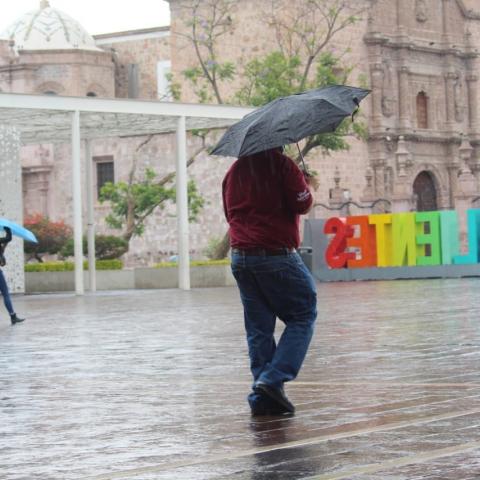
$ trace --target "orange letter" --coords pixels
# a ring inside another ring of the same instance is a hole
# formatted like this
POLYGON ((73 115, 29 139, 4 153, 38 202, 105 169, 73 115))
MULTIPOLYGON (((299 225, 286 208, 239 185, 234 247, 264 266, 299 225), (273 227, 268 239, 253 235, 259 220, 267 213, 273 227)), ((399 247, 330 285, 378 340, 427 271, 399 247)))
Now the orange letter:
POLYGON ((359 232, 358 236, 349 237, 346 242, 347 246, 357 249, 359 254, 359 258, 355 258, 348 260, 348 267, 352 268, 371 267, 376 266, 376 231, 375 226, 369 224, 369 217, 365 215, 366 216, 353 216, 346 219, 348 225, 353 228, 357 224, 359 228, 359 232))

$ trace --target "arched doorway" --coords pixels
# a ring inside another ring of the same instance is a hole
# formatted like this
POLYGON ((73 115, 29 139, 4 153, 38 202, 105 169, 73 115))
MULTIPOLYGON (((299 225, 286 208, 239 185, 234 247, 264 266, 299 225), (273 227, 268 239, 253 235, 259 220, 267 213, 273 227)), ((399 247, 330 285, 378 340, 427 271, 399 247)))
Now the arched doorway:
POLYGON ((413 187, 413 192, 416 197, 416 211, 434 211, 438 209, 437 204, 437 192, 432 174, 426 171, 424 171, 419 173, 414 182, 413 187))

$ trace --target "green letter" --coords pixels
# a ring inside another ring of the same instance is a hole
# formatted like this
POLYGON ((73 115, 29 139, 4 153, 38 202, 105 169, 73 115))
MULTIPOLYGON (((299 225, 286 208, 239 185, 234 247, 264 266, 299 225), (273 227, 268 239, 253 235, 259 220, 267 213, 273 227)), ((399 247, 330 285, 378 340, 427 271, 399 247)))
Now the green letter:
POLYGON ((417 243, 417 265, 439 265, 441 261, 440 230, 440 212, 419 212, 415 214, 415 219, 417 226, 416 245, 417 243), (425 256, 426 245, 430 246, 430 255, 425 256), (428 229, 428 233, 424 231, 428 229))
POLYGON ((402 266, 406 265, 411 266, 416 266, 415 219, 415 213, 397 213, 392 215, 393 251, 393 266, 402 266))

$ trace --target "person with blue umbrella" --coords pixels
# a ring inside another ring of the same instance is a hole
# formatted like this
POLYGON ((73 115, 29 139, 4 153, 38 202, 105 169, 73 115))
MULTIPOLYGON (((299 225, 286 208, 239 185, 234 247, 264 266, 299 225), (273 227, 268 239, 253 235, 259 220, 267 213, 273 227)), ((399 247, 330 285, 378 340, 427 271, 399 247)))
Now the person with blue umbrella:
POLYGON ((6 248, 8 244, 12 239, 12 232, 9 227, 3 226, 6 233, 4 237, 0 238, 0 291, 3 297, 4 304, 10 316, 12 326, 23 321, 26 319, 18 317, 13 307, 10 294, 6 280, 1 267, 4 267, 6 264, 6 260, 4 254, 6 248))

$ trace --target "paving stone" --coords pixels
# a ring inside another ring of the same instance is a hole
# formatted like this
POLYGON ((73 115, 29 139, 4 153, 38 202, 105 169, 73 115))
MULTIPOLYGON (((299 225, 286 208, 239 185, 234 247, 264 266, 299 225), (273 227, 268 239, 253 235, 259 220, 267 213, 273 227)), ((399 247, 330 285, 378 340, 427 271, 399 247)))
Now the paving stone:
POLYGON ((238 291, 234 288, 217 289, 103 292, 83 297, 64 295, 15 296, 15 307, 28 321, 12 327, 4 314, 0 323, 0 474, 1 480, 48 479, 210 480, 223 478, 237 480, 309 479, 378 480, 467 480, 480 477, 480 330, 478 322, 480 279, 438 280, 318 284, 319 318, 309 355, 299 378, 285 388, 298 409, 294 417, 251 418, 246 399, 251 385, 238 291))

